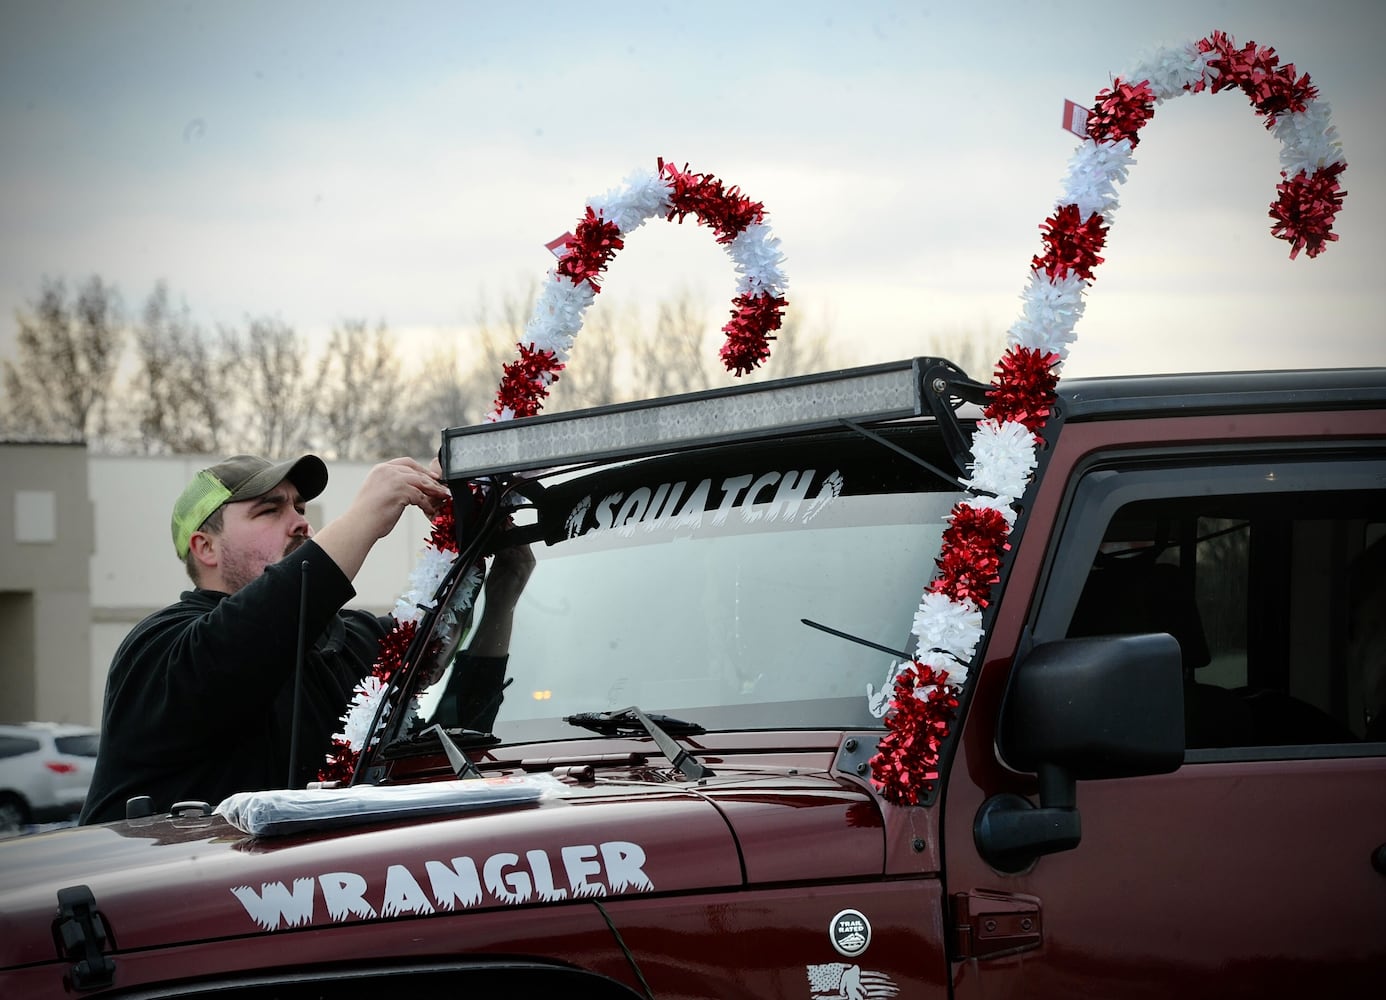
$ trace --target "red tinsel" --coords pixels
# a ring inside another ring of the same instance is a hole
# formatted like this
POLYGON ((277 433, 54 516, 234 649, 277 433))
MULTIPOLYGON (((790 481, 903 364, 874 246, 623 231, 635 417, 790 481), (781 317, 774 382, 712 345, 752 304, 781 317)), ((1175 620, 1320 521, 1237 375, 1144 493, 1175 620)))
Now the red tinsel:
POLYGON ((1345 169, 1345 163, 1335 163, 1317 170, 1311 176, 1301 172, 1277 185, 1278 198, 1270 207, 1269 214, 1274 221, 1271 229, 1272 235, 1291 243, 1290 258, 1294 259, 1302 248, 1311 259, 1324 250, 1327 242, 1336 241, 1339 236, 1331 231, 1337 212, 1342 206, 1344 195, 1337 178, 1345 169))
POLYGON ((531 345, 518 344, 519 358, 503 366, 503 376, 494 402, 495 412, 499 413, 508 408, 518 417, 532 416, 538 413, 549 391, 548 386, 558 374, 566 366, 558 361, 554 352, 535 348, 531 345))
MULTIPOLYGON (((871 762, 872 779, 888 802, 914 805, 935 786, 940 745, 959 702, 946 684, 946 674, 934 675, 918 662, 897 676, 891 708, 884 721, 887 732, 871 762), (921 701, 920 694, 929 684, 935 685, 921 701)), ((1273 47, 1239 46, 1225 33, 1218 31, 1196 44, 1201 53, 1211 53, 1208 76, 1189 86, 1189 91, 1241 89, 1271 129, 1280 115, 1303 112, 1318 95, 1307 74, 1298 75, 1293 64, 1280 65, 1273 47)), ((927 588, 956 602, 984 608, 999 577, 1000 560, 1009 547, 1009 529, 1001 512, 958 503, 943 536, 937 576, 927 588)), ((1273 235, 1291 243, 1291 259, 1303 250, 1312 258, 1338 238, 1331 229, 1344 198, 1338 180, 1346 164, 1334 163, 1281 180, 1270 212, 1273 235)), ((1058 353, 1015 347, 1000 358, 989 393, 985 416, 1000 423, 1016 422, 1037 434, 1050 416, 1056 396, 1058 353)), ((1082 220, 1077 205, 1064 205, 1041 225, 1047 253, 1033 258, 1032 267, 1057 282, 1072 273, 1090 281, 1107 233, 1097 212, 1082 220)), ((1095 142, 1138 141, 1138 132, 1154 114, 1155 96, 1147 80, 1132 85, 1118 78, 1110 89, 1099 93, 1087 123, 1087 133, 1095 142)))
POLYGON ((352 748, 349 742, 339 737, 333 737, 324 763, 319 767, 318 781, 347 783, 352 779, 359 756, 352 748))
POLYGON ((1084 280, 1091 280, 1093 268, 1104 260, 1097 252, 1104 246, 1107 229, 1100 214, 1094 212, 1083 221, 1076 203, 1061 207, 1040 225, 1047 251, 1044 256, 1033 256, 1032 267, 1036 270, 1043 270, 1052 280, 1066 278, 1070 270, 1084 280))
MULTIPOLYGON (((728 188, 713 175, 691 173, 686 163, 682 170, 658 158, 658 174, 671 183, 669 219, 681 222, 689 215, 713 230, 719 243, 728 245, 750 226, 764 221, 764 204, 750 200, 735 186, 728 188)), ((732 319, 723 329, 727 337, 720 353, 726 368, 739 377, 768 359, 770 333, 780 328, 785 298, 742 294, 733 301, 732 319)), ((595 293, 601 290, 598 279, 618 251, 625 246, 618 226, 588 206, 574 231, 562 238, 563 253, 554 273, 578 286, 585 281, 595 293)), ((505 364, 492 415, 499 416, 509 410, 516 417, 536 416, 563 366, 554 353, 521 344, 519 361, 505 364)))
POLYGON ((453 501, 450 495, 442 501, 438 512, 431 520, 431 530, 426 543, 436 550, 458 553, 458 545, 455 535, 456 528, 453 501))
POLYGON ((983 415, 1001 422, 1012 421, 1022 424, 1037 433, 1047 420, 1057 395, 1056 388, 1059 376, 1055 369, 1062 359, 1058 353, 1013 345, 1000 359, 995 370, 992 384, 988 390, 988 404, 983 415))
POLYGON ((1133 147, 1139 143, 1138 131, 1154 116, 1155 96, 1147 80, 1132 84, 1117 78, 1110 89, 1099 92, 1087 120, 1087 133, 1094 140, 1099 142, 1129 139, 1133 147))
POLYGON ((927 588, 933 592, 943 594, 956 602, 972 601, 979 608, 987 607, 992 587, 999 579, 1001 557, 1009 547, 1007 540, 1009 526, 1000 511, 958 503, 952 510, 948 527, 944 530, 941 541, 941 555, 935 560, 939 572, 927 588))
MULTIPOLYGON (((1216 52, 1217 56, 1209 61, 1209 66, 1219 72, 1208 87, 1213 93, 1236 86, 1245 93, 1257 111, 1267 118, 1267 128, 1274 126, 1277 115, 1304 111, 1308 102, 1319 96, 1307 73, 1298 77, 1294 64, 1278 65, 1279 58, 1272 47, 1258 47, 1253 41, 1239 48, 1231 37, 1224 32, 1214 31, 1209 37, 1198 42, 1197 46, 1201 52, 1216 52)), ((1201 81, 1191 88, 1195 93, 1205 88, 1201 81)))
POLYGON ((624 245, 619 228, 599 215, 589 205, 574 232, 564 240, 565 251, 556 268, 557 272, 569 278, 576 285, 586 280, 595 292, 601 291, 597 279, 615 255, 624 245))
MULTIPOLYGON (((402 666, 405 656, 417 632, 417 623, 412 620, 396 622, 389 632, 379 639, 377 658, 369 674, 385 685, 402 666)), ((319 766, 318 781, 349 781, 353 775, 360 753, 352 748, 347 740, 334 736, 323 764, 319 766)))
POLYGON ((397 621, 392 629, 380 639, 378 659, 372 669, 372 674, 386 683, 402 665, 407 651, 417 632, 417 624, 414 620, 397 621))
POLYGON ((886 800, 896 804, 917 804, 921 795, 931 793, 937 780, 940 749, 947 736, 958 706, 958 699, 947 687, 947 671, 934 672, 931 667, 915 662, 912 666, 902 669, 895 679, 893 709, 883 721, 888 733, 879 741, 877 753, 871 760, 872 779, 886 800))
POLYGON ((658 168, 660 175, 666 177, 672 184, 671 202, 672 206, 667 218, 681 223, 686 216, 693 215, 698 222, 714 230, 718 243, 729 243, 749 226, 763 221, 764 215, 763 203, 752 201, 741 193, 738 187, 725 188, 714 175, 689 173, 687 165, 681 170, 659 157, 658 168))
POLYGON ((750 371, 768 358, 770 352, 768 341, 774 339, 769 333, 781 327, 781 312, 787 304, 787 299, 763 294, 752 296, 742 294, 733 299, 732 319, 722 328, 726 338, 720 354, 726 369, 738 377, 750 371))

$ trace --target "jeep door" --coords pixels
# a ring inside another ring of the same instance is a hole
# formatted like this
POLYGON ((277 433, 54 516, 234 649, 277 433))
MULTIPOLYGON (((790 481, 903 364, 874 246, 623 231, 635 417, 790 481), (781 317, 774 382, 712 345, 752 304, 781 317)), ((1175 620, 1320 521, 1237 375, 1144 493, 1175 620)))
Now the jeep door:
POLYGON ((1105 997, 1379 995, 1386 979, 1386 595, 1386 417, 1378 411, 1070 423, 1064 428, 1022 536, 945 791, 945 855, 957 997, 1088 995, 1105 997), (1000 872, 980 856, 973 834, 978 810, 991 796, 1014 792, 1035 799, 1034 778, 1006 766, 998 724, 1017 650, 1071 636, 1168 631, 1181 645, 1186 743, 1184 763, 1174 773, 1076 783, 1082 840, 1076 848, 1039 857, 1015 873, 1000 872))

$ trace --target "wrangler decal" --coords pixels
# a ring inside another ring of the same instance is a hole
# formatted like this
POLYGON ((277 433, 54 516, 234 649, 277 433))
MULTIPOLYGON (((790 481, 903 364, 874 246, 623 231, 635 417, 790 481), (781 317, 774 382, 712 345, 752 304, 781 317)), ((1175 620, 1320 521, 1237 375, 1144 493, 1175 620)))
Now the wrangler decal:
POLYGON ((327 911, 333 920, 342 921, 353 915, 362 919, 374 918, 377 914, 374 908, 365 901, 366 881, 360 875, 349 872, 333 872, 319 876, 319 883, 327 911))
POLYGON ((355 872, 335 871, 294 879, 290 887, 279 881, 262 883, 258 890, 246 884, 229 889, 255 923, 268 932, 317 922, 319 895, 326 919, 337 923, 353 919, 390 918, 500 904, 517 905, 537 900, 547 902, 655 889, 644 869, 646 854, 640 845, 623 840, 561 847, 556 856, 540 848, 523 853, 499 852, 478 863, 468 856, 423 861, 421 872, 403 864, 391 864, 375 882, 355 872))

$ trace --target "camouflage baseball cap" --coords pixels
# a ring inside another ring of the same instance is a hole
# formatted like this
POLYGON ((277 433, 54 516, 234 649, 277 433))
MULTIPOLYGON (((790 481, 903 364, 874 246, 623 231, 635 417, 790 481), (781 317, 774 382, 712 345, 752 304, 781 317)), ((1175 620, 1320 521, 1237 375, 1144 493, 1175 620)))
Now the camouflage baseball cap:
POLYGON ((297 489, 305 502, 321 494, 327 483, 328 473, 324 462, 316 455, 305 455, 297 459, 275 464, 258 456, 236 455, 198 473, 175 502, 172 517, 172 534, 176 553, 180 559, 186 558, 192 534, 197 531, 210 515, 226 503, 252 499, 264 495, 287 478, 297 489))

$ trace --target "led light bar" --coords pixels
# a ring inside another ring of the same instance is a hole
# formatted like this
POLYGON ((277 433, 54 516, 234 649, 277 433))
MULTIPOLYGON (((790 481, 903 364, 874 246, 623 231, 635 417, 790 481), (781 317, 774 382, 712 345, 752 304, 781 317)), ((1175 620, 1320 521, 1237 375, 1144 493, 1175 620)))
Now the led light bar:
POLYGON ((451 482, 507 471, 523 471, 589 461, 647 455, 678 448, 840 426, 844 420, 863 423, 917 416, 928 412, 921 388, 921 378, 937 359, 917 359, 561 413, 444 430, 442 456, 444 477, 451 482))

